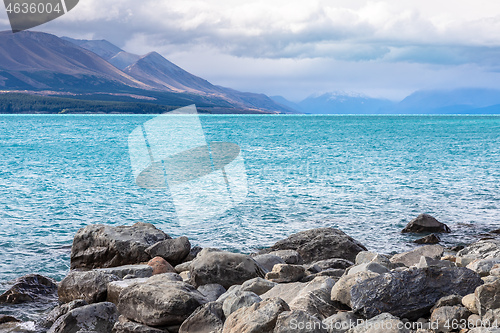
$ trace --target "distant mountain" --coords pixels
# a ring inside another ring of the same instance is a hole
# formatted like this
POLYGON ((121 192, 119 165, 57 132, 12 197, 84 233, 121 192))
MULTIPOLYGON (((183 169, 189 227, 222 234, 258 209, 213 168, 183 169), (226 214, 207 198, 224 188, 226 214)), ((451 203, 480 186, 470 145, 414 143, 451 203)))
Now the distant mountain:
POLYGON ((68 96, 85 93, 98 95, 104 93, 121 96, 117 99, 122 101, 124 93, 130 96, 143 96, 168 103, 172 106, 179 106, 195 103, 210 107, 217 112, 254 112, 280 113, 290 111, 287 107, 276 103, 265 95, 241 92, 213 85, 209 82, 182 69, 155 52, 140 56, 128 53, 105 40, 93 41, 59 37, 45 33, 24 31, 14 34, 7 32, 0 32, 0 90, 42 90, 55 91, 59 94, 66 92, 68 96))
POLYGON ((379 99, 373 98, 359 94, 351 94, 339 92, 332 92, 319 95, 312 95, 297 104, 299 105, 301 111, 313 114, 377 114, 385 112, 385 110, 393 106, 394 103, 385 99, 379 99))
POLYGON ((270 96, 270 97, 273 101, 277 103, 285 106, 293 110, 295 110, 298 112, 304 112, 300 106, 298 104, 288 100, 282 96, 270 96))

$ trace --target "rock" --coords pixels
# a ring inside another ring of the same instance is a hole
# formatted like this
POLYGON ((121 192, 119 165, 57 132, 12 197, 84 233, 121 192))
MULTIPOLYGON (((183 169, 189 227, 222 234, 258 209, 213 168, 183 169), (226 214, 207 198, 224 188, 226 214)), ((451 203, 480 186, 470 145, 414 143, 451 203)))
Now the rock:
POLYGON ((307 292, 302 292, 289 303, 290 310, 297 310, 304 311, 313 316, 321 320, 325 319, 336 313, 337 309, 335 308, 333 303, 330 298, 331 289, 319 289, 307 292))
POLYGON ((118 305, 119 300, 119 296, 122 291, 128 287, 129 287, 134 284, 141 283, 148 281, 148 278, 138 278, 134 279, 130 279, 114 281, 107 284, 107 296, 106 301, 114 303, 116 305, 118 305))
POLYGON ((428 257, 434 259, 440 259, 444 251, 443 247, 439 245, 425 245, 414 250, 407 252, 395 255, 390 259, 391 263, 399 263, 403 264, 408 267, 415 265, 419 263, 422 256, 428 257))
POLYGON ((317 277, 329 277, 334 278, 338 280, 339 278, 345 274, 345 270, 341 269, 327 269, 314 274, 306 275, 305 277, 300 280, 300 282, 309 282, 316 278, 317 277))
POLYGON ((357 326, 358 322, 361 318, 357 315, 350 311, 346 312, 339 312, 327 318, 322 322, 325 327, 327 327, 328 333, 343 333, 356 326, 357 326))
POLYGON ((449 306, 453 306, 462 305, 462 299, 463 297, 459 295, 448 295, 450 296, 446 296, 439 299, 430 311, 431 311, 431 313, 436 309, 440 307, 449 306))
POLYGON ((21 322, 20 320, 14 317, 6 315, 0 315, 0 324, 9 323, 15 322, 13 323, 21 322))
POLYGON ((350 237, 340 230, 332 228, 318 228, 297 233, 292 235, 286 239, 279 241, 271 247, 268 251, 285 250, 296 250, 303 259, 304 263, 311 263, 322 260, 334 258, 341 258, 354 261, 358 252, 367 250, 362 244, 350 237))
POLYGON ((475 327, 477 328, 473 328, 467 333, 500 333, 500 328, 486 327, 475 327))
POLYGON ((481 326, 482 322, 481 323, 481 318, 480 316, 476 314, 473 314, 469 316, 467 320, 468 326, 469 327, 474 327, 481 326))
POLYGON ((120 278, 113 274, 107 274, 103 272, 95 270, 90 271, 70 271, 66 277, 60 282, 58 292, 60 302, 65 303, 79 299, 83 299, 90 304, 91 303, 106 302, 107 294, 107 286, 109 282, 121 280, 120 278))
POLYGON ((383 313, 348 330, 347 333, 410 333, 409 329, 405 327, 404 323, 396 317, 388 313, 383 313))
POLYGON ((187 283, 189 283, 191 279, 191 273, 188 271, 184 271, 179 274, 183 281, 187 283))
POLYGON ((351 291, 354 286, 359 283, 367 279, 369 279, 380 276, 378 273, 370 272, 361 272, 351 275, 345 275, 338 280, 333 287, 331 291, 331 300, 335 302, 339 302, 352 308, 351 301, 351 291))
POLYGON ((113 333, 165 333, 166 331, 137 323, 129 320, 123 316, 119 316, 118 320, 115 324, 113 328, 113 333))
POLYGON ((269 253, 269 254, 277 256, 281 258, 285 263, 298 265, 303 264, 303 260, 299 253, 297 251, 293 250, 276 250, 278 251, 273 251, 269 253))
POLYGON ((440 260, 422 256, 419 262, 416 266, 417 268, 436 267, 453 267, 456 265, 453 265, 450 261, 444 260, 440 260))
POLYGON ((498 308, 496 309, 488 309, 484 314, 482 317, 483 322, 484 322, 483 326, 489 326, 498 328, 499 327, 500 317, 500 309, 498 308))
POLYGON ((285 261, 280 257, 275 255, 269 254, 260 254, 262 255, 257 255, 252 257, 260 266, 264 268, 266 272, 268 272, 273 270, 274 265, 279 264, 285 264, 285 261))
POLYGON ((274 266, 272 271, 267 273, 265 277, 267 280, 278 283, 282 283, 295 282, 301 280, 305 275, 305 268, 300 265, 278 264, 274 266))
POLYGON ((452 331, 453 325, 455 322, 457 326, 467 321, 468 318, 472 313, 463 306, 443 306, 435 309, 432 313, 431 317, 431 321, 435 328, 437 325, 437 332, 448 332, 452 331))
POLYGON ((354 266, 354 262, 345 259, 337 258, 334 258, 330 259, 322 260, 312 263, 309 267, 315 266, 315 267, 319 268, 319 271, 330 269, 344 269, 344 270, 352 266, 354 266))
POLYGON ((335 283, 333 279, 326 277, 318 277, 310 282, 306 283, 297 282, 284 284, 278 284, 274 287, 265 293, 260 295, 262 299, 275 298, 279 298, 283 299, 286 303, 290 303, 298 296, 307 294, 309 292, 322 289, 326 291, 330 291, 335 283))
POLYGON ((475 314, 479 314, 474 293, 470 293, 472 294, 465 295, 462 299, 461 303, 470 311, 475 314))
POLYGON ((474 272, 465 268, 444 268, 430 267, 421 269, 411 269, 399 272, 395 271, 378 276, 361 282, 354 285, 351 290, 351 302, 353 311, 360 313, 366 318, 370 318, 382 313, 387 312, 399 317, 414 320, 427 315, 431 309, 441 297, 449 295, 466 295, 482 284, 480 277, 474 272))
POLYGON ((477 288, 474 293, 475 297, 475 306, 476 304, 478 314, 483 317, 487 310, 500 308, 500 299, 498 296, 500 293, 500 280, 498 280, 489 284, 485 284, 477 288))
POLYGON ((55 298, 57 291, 57 285, 55 281, 49 278, 36 274, 29 274, 14 280, 13 286, 2 294, 0 296, 0 304, 4 303, 15 304, 37 301, 43 299, 48 299, 55 298))
POLYGON ((409 222, 405 228, 401 231, 404 233, 412 232, 413 233, 436 232, 442 232, 447 233, 451 232, 450 228, 447 225, 440 222, 430 215, 426 214, 420 214, 418 217, 409 222))
POLYGON ((210 302, 216 301, 220 296, 226 292, 226 290, 222 285, 218 284, 205 284, 207 285, 202 285, 197 288, 198 291, 205 296, 206 300, 210 302))
POLYGON ((500 257, 500 240, 492 239, 486 240, 480 240, 469 245, 457 253, 456 258, 457 265, 463 266, 464 267, 473 261, 477 259, 487 259, 491 258, 500 257))
POLYGON ((389 272, 389 269, 377 263, 369 262, 370 263, 366 263, 353 266, 349 269, 347 274, 349 275, 353 275, 359 272, 372 272, 380 274, 383 274, 389 272))
POLYGON ((158 256, 157 256, 148 261, 148 266, 151 267, 152 271, 152 275, 154 275, 166 273, 181 273, 176 271, 172 265, 163 258, 158 256))
POLYGON ((253 292, 258 295, 261 295, 265 293, 274 287, 277 283, 257 277, 246 281, 242 284, 240 290, 243 291, 249 291, 253 292))
POLYGON ((485 276, 489 275, 491 270, 496 264, 500 264, 500 258, 496 257, 492 258, 482 259, 477 259, 469 263, 466 267, 476 272, 477 273, 481 276, 485 276))
POLYGON ((77 308, 80 307, 88 305, 87 301, 81 300, 75 300, 68 303, 57 306, 41 321, 41 326, 45 327, 46 328, 50 328, 58 318, 72 310, 77 308))
POLYGON ((161 273, 150 278, 146 282, 132 285, 121 292, 118 306, 119 312, 127 318, 146 325, 153 326, 163 326, 179 324, 183 322, 198 306, 207 302, 206 298, 192 286, 186 283, 177 281, 172 281, 170 277, 161 273))
POLYGON ((438 235, 433 234, 429 234, 431 235, 428 235, 413 241, 414 243, 419 244, 438 244, 441 240, 438 235))
POLYGON ((257 277, 264 277, 264 271, 252 258, 247 255, 219 251, 215 252, 209 252, 202 255, 201 253, 193 261, 190 268, 191 277, 190 282, 193 286, 197 287, 204 284, 215 283, 219 283, 227 289, 232 285, 241 284, 247 280, 257 277))
POLYGON ((150 246, 160 241, 170 238, 167 234, 148 223, 137 223, 131 226, 89 225, 79 230, 74 237, 71 253, 71 268, 102 268, 120 266, 130 264, 135 264, 148 261, 151 257, 144 251, 150 246))
POLYGON ((98 271, 108 274, 113 274, 117 276, 122 279, 126 276, 133 276, 133 278, 145 278, 153 276, 153 268, 147 265, 125 265, 123 266, 114 267, 110 268, 96 269, 98 271))
POLYGON ((273 333, 328 333, 326 329, 323 326, 322 322, 315 317, 310 315, 306 312, 298 310, 292 310, 283 312, 279 314, 273 333))
POLYGON ((279 314, 285 311, 290 311, 288 306, 281 298, 269 298, 271 299, 264 300, 249 307, 243 307, 231 314, 225 321, 223 329, 223 333, 272 333, 275 327, 279 314))
POLYGON ((214 302, 210 302, 205 304, 200 307, 187 318, 182 324, 179 329, 179 333, 218 333, 222 332, 223 327, 225 318, 223 312, 221 303, 214 302))
POLYGON ((362 251, 358 253, 355 259, 355 264, 357 265, 371 262, 373 258, 378 254, 373 252, 367 251, 362 251))
POLYGON ((194 260, 199 253, 203 250, 202 248, 198 246, 193 246, 195 247, 192 247, 189 253, 185 259, 184 258, 184 262, 186 262, 194 260))
POLYGON ((225 316, 227 317, 234 312, 239 309, 243 307, 247 307, 262 300, 258 295, 252 292, 246 291, 239 291, 231 295, 226 298, 223 303, 223 311, 225 316))
POLYGON ((48 331, 48 333, 90 332, 95 333, 107 333, 111 332, 115 323, 118 319, 118 314, 115 304, 108 302, 102 302, 104 303, 99 303, 78 307, 59 317, 48 331))
POLYGON ((187 237, 183 236, 175 239, 166 239, 155 244, 149 247, 145 250, 151 257, 155 257, 159 256, 163 258, 170 263, 174 265, 180 264, 187 256, 190 253, 191 245, 187 237))
POLYGON ((184 262, 175 266, 175 271, 178 273, 180 273, 184 271, 188 271, 190 270, 190 266, 192 262, 193 261, 187 261, 189 262, 184 262))

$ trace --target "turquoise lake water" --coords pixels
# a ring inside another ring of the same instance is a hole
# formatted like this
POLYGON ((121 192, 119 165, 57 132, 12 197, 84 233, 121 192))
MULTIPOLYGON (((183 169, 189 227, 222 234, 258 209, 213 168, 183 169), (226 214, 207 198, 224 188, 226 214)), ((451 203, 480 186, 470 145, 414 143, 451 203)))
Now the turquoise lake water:
POLYGON ((324 226, 337 227, 362 242, 371 250, 388 253, 410 249, 413 237, 398 233, 408 221, 425 211, 450 226, 454 232, 443 237, 445 244, 459 244, 469 241, 482 232, 500 228, 500 116, 308 116, 205 115, 199 118, 207 141, 235 142, 241 149, 247 184, 247 195, 230 209, 213 216, 188 223, 180 223, 170 193, 164 190, 151 190, 138 187, 133 176, 128 144, 129 133, 155 116, 133 115, 16 115, 0 117, 0 291, 6 290, 9 280, 28 273, 39 273, 60 280, 69 268, 70 248, 73 236, 78 229, 89 224, 130 225, 139 221, 150 222, 174 237, 186 234, 194 245, 217 247, 245 252, 273 243, 297 231, 324 226))

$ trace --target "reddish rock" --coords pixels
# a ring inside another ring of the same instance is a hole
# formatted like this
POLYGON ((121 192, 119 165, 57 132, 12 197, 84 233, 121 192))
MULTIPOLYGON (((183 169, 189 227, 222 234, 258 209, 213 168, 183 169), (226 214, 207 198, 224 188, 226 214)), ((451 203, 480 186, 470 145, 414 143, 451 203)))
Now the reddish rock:
POLYGON ((152 258, 147 264, 153 268, 153 275, 155 275, 165 273, 169 273, 171 272, 176 273, 176 272, 173 266, 169 264, 166 260, 159 256, 152 258))

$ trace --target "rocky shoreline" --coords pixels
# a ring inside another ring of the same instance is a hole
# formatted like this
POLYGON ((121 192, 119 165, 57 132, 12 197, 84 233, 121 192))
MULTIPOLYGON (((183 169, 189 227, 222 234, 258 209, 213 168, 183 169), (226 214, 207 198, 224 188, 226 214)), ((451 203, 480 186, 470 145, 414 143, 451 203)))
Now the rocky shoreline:
POLYGON ((369 251, 363 244, 335 228, 319 228, 296 233, 270 247, 251 254, 233 253, 212 248, 192 247, 187 237, 172 238, 151 224, 139 223, 129 226, 88 225, 76 233, 71 251, 71 269, 60 283, 33 273, 17 279, 10 289, 0 296, 0 309, 17 304, 43 302, 56 298, 59 304, 31 327, 12 316, 0 315, 0 332, 101 333, 119 332, 240 333, 293 332, 344 333, 419 332, 500 333, 500 240, 493 238, 482 239, 461 249, 443 249, 436 233, 450 232, 449 228, 428 215, 421 215, 408 224, 402 232, 423 233, 423 237, 415 243, 422 245, 411 251, 390 256, 369 251))

